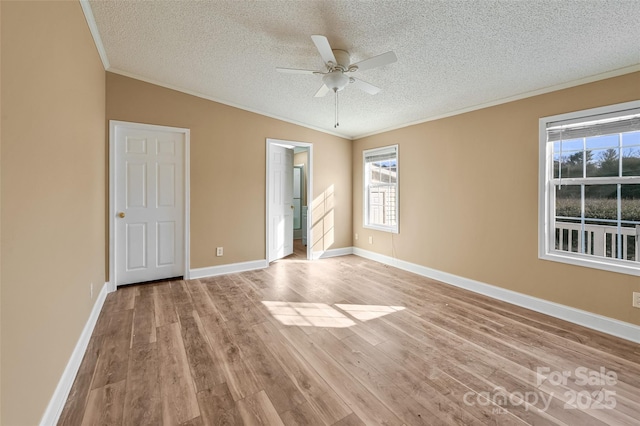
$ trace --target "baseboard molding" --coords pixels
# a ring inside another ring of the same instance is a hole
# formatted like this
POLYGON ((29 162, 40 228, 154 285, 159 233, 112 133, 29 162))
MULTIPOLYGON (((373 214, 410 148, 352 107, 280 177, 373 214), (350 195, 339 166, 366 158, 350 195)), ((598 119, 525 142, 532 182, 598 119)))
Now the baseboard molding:
POLYGON ((268 264, 267 260, 259 260, 235 263, 210 267, 191 269, 189 277, 191 279, 195 279, 215 276, 236 273, 267 268, 268 264))
POLYGON ((84 327, 51 399, 40 422, 40 426, 52 426, 57 424, 84 356, 93 331, 110 288, 110 284, 105 282, 95 302, 88 319, 84 327))
POLYGON ((354 247, 353 254, 445 283, 477 293, 481 294, 557 318, 634 342, 640 343, 640 326, 639 326, 553 302, 509 290, 419 265, 369 251, 354 247))
POLYGON ((314 260, 326 258, 335 257, 353 254, 353 247, 346 247, 344 248, 331 249, 323 251, 316 251, 312 252, 312 259, 314 260))

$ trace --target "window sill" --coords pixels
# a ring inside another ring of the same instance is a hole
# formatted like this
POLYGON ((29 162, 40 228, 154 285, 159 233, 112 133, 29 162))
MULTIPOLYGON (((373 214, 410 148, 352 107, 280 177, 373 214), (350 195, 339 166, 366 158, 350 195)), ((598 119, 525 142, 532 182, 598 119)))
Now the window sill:
POLYGON ((573 253, 569 255, 564 252, 558 251, 551 251, 553 252, 539 254, 539 258, 543 260, 553 261, 568 264, 590 268, 636 276, 640 276, 640 262, 636 262, 620 260, 613 262, 606 261, 600 258, 593 258, 590 256, 583 256, 579 254, 573 253))
POLYGON ((399 233, 399 229, 398 226, 392 227, 381 226, 373 225, 363 225, 363 228, 367 229, 371 229, 390 233, 397 234, 399 233))

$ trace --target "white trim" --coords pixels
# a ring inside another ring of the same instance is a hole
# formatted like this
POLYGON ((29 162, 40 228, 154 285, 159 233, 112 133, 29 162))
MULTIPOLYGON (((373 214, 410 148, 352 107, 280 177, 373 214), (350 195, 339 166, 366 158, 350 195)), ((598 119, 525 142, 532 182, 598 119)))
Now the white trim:
POLYGON ((42 426, 56 425, 62 412, 80 367, 91 337, 107 295, 110 291, 110 285, 107 281, 103 286, 95 302, 88 319, 84 327, 68 362, 39 424, 42 426))
POLYGON ((114 291, 117 287, 115 259, 115 251, 116 247, 115 240, 115 134, 116 127, 121 127, 140 130, 163 131, 182 133, 184 137, 184 239, 184 279, 190 279, 190 129, 140 123, 111 120, 109 122, 109 208, 108 212, 109 220, 109 269, 110 291, 114 291))
POLYGON ((390 127, 372 132, 354 136, 350 139, 356 140, 420 124, 462 114, 511 102, 561 90, 577 86, 612 78, 640 71, 640 65, 634 65, 622 68, 559 84, 523 93, 509 97, 487 102, 441 114, 436 115, 423 119, 390 127))
POLYGON ((347 247, 343 248, 330 249, 323 251, 316 251, 312 252, 312 259, 314 260, 349 255, 353 254, 354 247, 347 247))
POLYGON ((596 314, 545 300, 455 275, 369 251, 354 247, 353 254, 404 270, 451 285, 519 306, 595 330, 628 340, 633 342, 640 343, 640 326, 596 314))
POLYGON ((329 135, 336 136, 349 141, 354 139, 347 135, 335 132, 298 121, 290 119, 263 111, 259 109, 248 107, 198 92, 185 89, 177 86, 141 76, 136 74, 114 68, 111 68, 106 71, 116 74, 131 78, 176 91, 203 99, 211 101, 228 106, 278 120, 284 122, 293 124, 329 135))
MULTIPOLYGON (((547 123, 572 120, 582 117, 586 118, 614 112, 640 108, 640 101, 633 101, 623 103, 576 111, 545 117, 539 118, 539 153, 538 188, 538 258, 543 260, 552 261, 624 274, 640 276, 640 268, 636 262, 591 256, 555 250, 555 245, 550 236, 548 229, 554 221, 555 209, 553 197, 548 196, 555 189, 551 166, 552 144, 547 141, 547 123)), ((635 181, 636 178, 618 177, 620 178, 590 178, 589 181, 601 183, 627 181, 635 181)), ((566 179, 570 183, 587 182, 587 179, 581 178, 579 179, 566 179)))
POLYGON ((89 0, 80 0, 80 3, 97 50, 105 70, 108 70, 110 67, 109 61, 95 20, 89 0))
MULTIPOLYGON (((306 202, 307 212, 307 259, 312 259, 312 246, 308 243, 312 240, 312 213, 313 191, 313 145, 312 143, 283 140, 268 138, 266 139, 265 160, 266 165, 265 186, 265 258, 269 260, 269 208, 270 193, 269 189, 270 169, 270 150, 272 145, 277 145, 291 147, 302 147, 307 149, 307 178, 305 183, 307 192, 306 202)), ((301 205, 301 208, 305 206, 301 205)))
POLYGON ((268 267, 268 263, 266 259, 262 260, 258 260, 228 264, 210 267, 191 269, 189 274, 191 279, 196 279, 221 275, 231 274, 236 273, 254 270, 263 269, 268 267))

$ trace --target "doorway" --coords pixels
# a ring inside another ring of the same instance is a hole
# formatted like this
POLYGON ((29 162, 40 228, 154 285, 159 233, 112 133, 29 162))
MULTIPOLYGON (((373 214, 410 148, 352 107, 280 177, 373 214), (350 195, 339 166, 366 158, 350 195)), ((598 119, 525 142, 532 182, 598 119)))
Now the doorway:
POLYGON ((109 279, 112 291, 122 285, 182 276, 188 280, 189 260, 189 130, 185 129, 116 121, 110 121, 109 210, 109 279))
POLYGON ((266 156, 266 230, 265 234, 267 262, 271 262, 289 255, 293 252, 293 243, 294 237, 298 237, 306 243, 306 258, 311 259, 311 210, 309 206, 312 192, 312 185, 313 175, 312 170, 313 146, 309 143, 271 139, 267 139, 266 156), (298 179, 294 178, 297 169, 298 179))

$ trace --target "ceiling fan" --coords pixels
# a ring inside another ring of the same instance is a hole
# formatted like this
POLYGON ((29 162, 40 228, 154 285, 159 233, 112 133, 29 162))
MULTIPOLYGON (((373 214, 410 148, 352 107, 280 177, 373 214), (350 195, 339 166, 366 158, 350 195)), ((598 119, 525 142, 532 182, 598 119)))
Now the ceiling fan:
POLYGON ((316 74, 323 75, 323 86, 316 92, 315 97, 322 97, 331 91, 336 93, 344 89, 348 84, 352 84, 365 92, 373 95, 378 93, 381 89, 371 84, 351 76, 354 72, 375 68, 396 62, 397 58, 394 52, 390 51, 364 60, 354 64, 350 64, 350 55, 348 51, 337 49, 332 49, 326 37, 321 35, 312 35, 311 37, 325 64, 326 70, 311 70, 284 68, 276 68, 276 70, 283 73, 300 74, 316 74))
POLYGON ((396 62, 397 58, 394 52, 390 51, 364 60, 354 64, 349 63, 351 61, 349 52, 339 49, 332 49, 326 37, 321 35, 312 35, 311 37, 325 64, 325 70, 311 70, 284 68, 276 68, 276 70, 283 73, 300 74, 317 74, 322 75, 323 84, 316 93, 314 97, 323 97, 332 90, 335 94, 335 121, 334 128, 339 127, 338 118, 338 92, 343 90, 348 84, 352 84, 356 87, 365 92, 373 95, 377 94, 381 89, 369 83, 351 76, 354 72, 375 68, 396 62))

